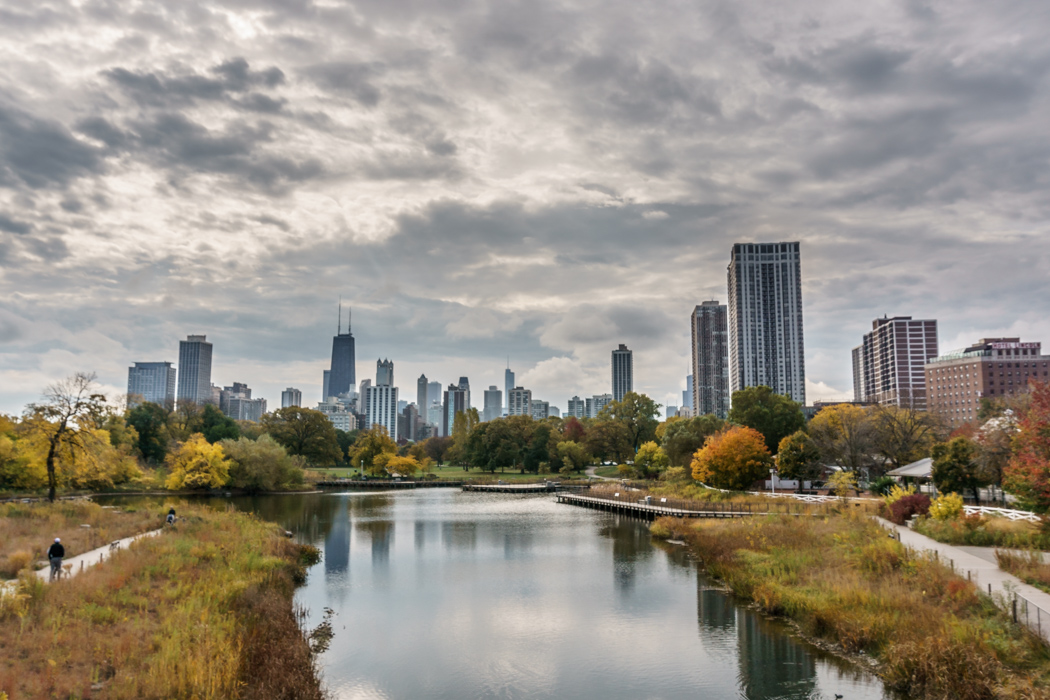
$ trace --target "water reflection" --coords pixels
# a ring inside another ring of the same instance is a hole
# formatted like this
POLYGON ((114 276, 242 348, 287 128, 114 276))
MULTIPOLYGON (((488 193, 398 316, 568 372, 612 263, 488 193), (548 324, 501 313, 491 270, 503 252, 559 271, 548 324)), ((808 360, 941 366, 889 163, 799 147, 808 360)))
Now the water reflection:
POLYGON ((326 680, 335 698, 580 698, 584 699, 734 697, 754 700, 820 698, 839 693, 852 700, 884 697, 877 680, 798 641, 782 626, 740 606, 706 580, 685 548, 652 543, 645 523, 554 503, 549 497, 496 496, 432 490, 392 494, 323 494, 211 500, 208 505, 224 509, 229 503, 275 521, 323 549, 325 561, 313 569, 297 600, 310 610, 313 624, 325 606, 336 609, 336 637, 322 659, 326 680))

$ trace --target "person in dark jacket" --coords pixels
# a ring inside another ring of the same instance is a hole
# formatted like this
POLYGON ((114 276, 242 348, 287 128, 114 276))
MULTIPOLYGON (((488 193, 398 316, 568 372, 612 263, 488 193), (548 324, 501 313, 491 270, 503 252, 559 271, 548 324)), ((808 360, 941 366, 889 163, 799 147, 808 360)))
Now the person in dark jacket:
POLYGON ((176 518, 176 512, 174 508, 175 507, 171 507, 169 511, 167 516, 166 521, 169 526, 174 525, 176 518))
POLYGON ((65 555, 65 551, 63 546, 60 541, 60 538, 55 538, 54 543, 52 543, 47 552, 48 559, 51 565, 49 581, 53 581, 57 575, 61 577, 61 568, 63 559, 65 555))

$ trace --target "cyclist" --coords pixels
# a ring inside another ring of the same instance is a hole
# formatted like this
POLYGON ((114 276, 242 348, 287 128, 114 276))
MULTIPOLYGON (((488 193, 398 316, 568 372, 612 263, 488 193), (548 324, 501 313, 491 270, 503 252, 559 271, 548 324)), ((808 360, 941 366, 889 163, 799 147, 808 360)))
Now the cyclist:
POLYGON ((61 577, 62 572, 61 568, 63 559, 65 555, 64 548, 60 541, 60 538, 55 538, 54 543, 52 543, 47 552, 47 554, 51 567, 49 581, 53 581, 56 576, 61 577))

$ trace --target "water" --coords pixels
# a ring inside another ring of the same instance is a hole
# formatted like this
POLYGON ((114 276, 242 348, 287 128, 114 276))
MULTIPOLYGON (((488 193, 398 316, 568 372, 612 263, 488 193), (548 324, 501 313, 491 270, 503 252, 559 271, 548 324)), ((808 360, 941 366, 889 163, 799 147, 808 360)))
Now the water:
POLYGON ((576 698, 602 700, 648 698, 832 698, 837 694, 848 700, 884 698, 879 680, 793 637, 788 629, 740 606, 706 580, 684 548, 651 541, 646 523, 554 502, 549 495, 468 494, 449 489, 392 492, 212 499, 217 507, 230 502, 280 523, 323 551, 323 561, 310 570, 307 584, 297 592, 297 602, 309 610, 309 625, 318 624, 326 607, 333 610, 334 640, 321 659, 326 685, 338 699, 576 698))

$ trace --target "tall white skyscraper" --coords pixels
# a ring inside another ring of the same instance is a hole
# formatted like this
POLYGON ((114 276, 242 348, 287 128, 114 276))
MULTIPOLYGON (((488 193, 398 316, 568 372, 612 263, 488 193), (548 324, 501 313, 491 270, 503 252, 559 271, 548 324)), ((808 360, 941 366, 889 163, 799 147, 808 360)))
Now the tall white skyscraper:
POLYGON ((386 359, 382 360, 377 360, 376 386, 394 386, 393 369, 393 362, 386 359))
POLYGON ((519 387, 515 387, 511 389, 508 410, 508 416, 521 415, 527 415, 531 416, 532 412, 531 404, 532 402, 532 391, 519 387))
POLYGON ((501 417, 503 409, 503 393, 495 385, 491 385, 488 389, 484 391, 484 404, 482 420, 487 422, 501 417))
POLYGON ((728 327, 730 343, 730 392, 753 386, 764 385, 801 403, 805 404, 805 375, 799 242, 739 243, 733 246, 728 271, 728 327))
POLYGON ((715 301, 706 301, 694 308, 691 318, 692 356, 692 383, 690 397, 694 416, 713 414, 724 420, 728 412, 730 402, 727 318, 727 307, 715 301))
POLYGON ((586 401, 582 399, 577 395, 574 395, 568 402, 565 417, 572 416, 579 418, 582 418, 586 416, 586 401))
POLYGON ((633 391, 633 353, 624 344, 620 344, 618 348, 612 352, 611 360, 612 374, 612 393, 615 401, 621 401, 626 393, 633 391))
POLYGON ((381 425, 386 428, 388 434, 394 441, 398 439, 397 423, 398 411, 398 389, 392 385, 393 379, 393 362, 388 360, 377 360, 376 386, 364 386, 363 398, 365 405, 365 429, 369 429, 375 425, 381 425))
POLYGON ((171 362, 136 362, 128 371, 128 405, 132 406, 142 402, 151 402, 170 409, 174 408, 176 385, 176 371, 171 362))
POLYGON ((505 371, 505 396, 506 400, 505 413, 510 416, 509 405, 510 407, 510 394, 515 385, 515 373, 508 367, 505 371))
POLYGON ((281 404, 281 408, 294 407, 298 407, 302 405, 302 392, 296 388, 290 387, 282 391, 281 404))
POLYGON ((177 401, 181 403, 185 402, 201 404, 214 402, 211 382, 212 344, 207 342, 205 335, 189 335, 185 341, 180 341, 179 353, 177 401))

